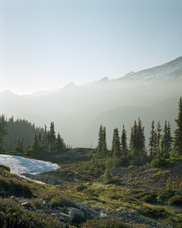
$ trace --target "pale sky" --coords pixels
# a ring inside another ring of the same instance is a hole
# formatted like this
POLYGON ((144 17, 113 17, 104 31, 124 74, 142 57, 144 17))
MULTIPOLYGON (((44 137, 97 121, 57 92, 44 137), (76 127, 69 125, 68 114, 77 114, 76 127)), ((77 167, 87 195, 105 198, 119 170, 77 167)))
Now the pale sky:
POLYGON ((30 93, 35 91, 51 89, 61 87, 71 82, 80 85, 97 80, 107 76, 111 79, 118 78, 131 71, 137 71, 165 63, 182 55, 182 0, 0 0, 0 91, 9 90, 18 94, 30 93))

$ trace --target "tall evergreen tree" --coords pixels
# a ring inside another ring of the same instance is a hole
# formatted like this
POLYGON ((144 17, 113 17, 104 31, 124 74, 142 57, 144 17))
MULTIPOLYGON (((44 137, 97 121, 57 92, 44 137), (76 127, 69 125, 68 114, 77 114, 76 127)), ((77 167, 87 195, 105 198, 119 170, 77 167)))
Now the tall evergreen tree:
POLYGON ((155 132, 155 125, 154 121, 152 121, 151 128, 150 136, 149 141, 149 149, 150 159, 152 160, 154 157, 154 153, 155 147, 156 141, 155 143, 156 139, 155 141, 156 137, 155 132))
POLYGON ((54 122, 51 122, 50 127, 50 129, 48 133, 48 138, 49 148, 49 152, 55 152, 56 148, 56 137, 55 133, 54 122))
POLYGON ((22 153, 23 151, 23 143, 24 139, 22 138, 21 140, 19 137, 15 145, 14 150, 15 151, 22 153))
POLYGON ((120 165, 121 156, 120 141, 118 128, 115 128, 113 132, 113 136, 112 147, 113 163, 114 168, 115 167, 119 167, 120 165))
POLYGON ((161 154, 163 158, 169 158, 171 150, 172 136, 171 138, 170 125, 168 121, 168 125, 166 120, 165 122, 163 132, 163 134, 161 140, 161 154))
POLYGON ((162 137, 161 133, 162 129, 161 126, 160 121, 158 121, 157 126, 157 130, 155 132, 155 145, 154 152, 154 156, 160 158, 161 154, 161 137, 162 137))
POLYGON ((101 125, 99 129, 98 145, 97 146, 97 155, 100 156, 105 156, 103 157, 107 156, 108 153, 106 139, 106 128, 101 125))
POLYGON ((43 149, 46 154, 48 151, 48 138, 47 127, 45 124, 44 128, 43 137, 43 149))
POLYGON ((106 139, 106 127, 103 127, 102 136, 102 147, 101 151, 103 152, 101 152, 103 156, 107 156, 108 153, 106 139))
POLYGON ((168 141, 168 145, 167 147, 168 149, 170 155, 172 150, 173 137, 171 135, 171 127, 170 122, 168 122, 167 133, 168 141))
POLYGON ((97 151, 97 155, 101 155, 102 148, 103 136, 103 128, 101 124, 99 128, 98 140, 97 151))
POLYGON ((123 125, 122 133, 121 138, 121 152, 122 156, 126 157, 128 154, 127 138, 126 129, 125 131, 125 126, 123 125))
POLYGON ((134 125, 131 130, 130 145, 130 155, 132 158, 134 166, 135 165, 141 165, 145 163, 147 154, 146 155, 145 144, 144 127, 142 127, 142 123, 140 119, 139 117, 138 121, 138 125, 136 121, 135 120, 134 125))
POLYGON ((61 152, 65 150, 66 148, 64 141, 61 137, 62 136, 58 133, 56 141, 56 150, 57 152, 61 152))
POLYGON ((5 142, 4 141, 5 137, 8 133, 7 128, 7 126, 4 115, 3 114, 0 118, 0 152, 3 152, 4 150, 5 142))
POLYGON ((41 146, 39 142, 39 140, 36 132, 35 134, 33 144, 30 150, 32 152, 37 154, 41 152, 41 146))
POLYGON ((177 158, 182 155, 182 98, 181 96, 178 104, 178 115, 176 121, 177 127, 174 133, 173 150, 173 151, 172 155, 177 158))

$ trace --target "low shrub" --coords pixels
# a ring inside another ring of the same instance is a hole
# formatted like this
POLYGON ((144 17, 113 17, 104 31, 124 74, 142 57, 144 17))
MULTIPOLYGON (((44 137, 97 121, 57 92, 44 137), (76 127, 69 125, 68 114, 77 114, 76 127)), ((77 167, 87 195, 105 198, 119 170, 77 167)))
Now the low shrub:
POLYGON ((31 207, 35 207, 37 209, 43 209, 45 205, 45 201, 41 199, 31 199, 30 203, 31 207))
POLYGON ((81 184, 77 187, 77 191, 80 192, 88 188, 86 185, 81 184))
POLYGON ((0 165, 0 169, 3 169, 9 172, 10 172, 10 168, 4 165, 0 165))
POLYGON ((157 194, 153 193, 152 194, 146 195, 141 198, 140 199, 140 200, 150 203, 156 203, 157 201, 157 194))
POLYGON ((153 218, 156 219, 162 218, 166 217, 166 213, 165 208, 157 206, 144 206, 143 208, 142 206, 141 213, 147 217, 153 218))
POLYGON ((171 217, 171 216, 167 219, 168 225, 169 225, 176 228, 182 228, 182 216, 175 217, 171 217))
POLYGON ((64 207, 62 206, 70 207, 74 206, 74 203, 70 200, 63 196, 58 195, 54 195, 54 197, 53 195, 50 201, 52 205, 52 207, 58 207, 56 206, 64 207))
POLYGON ((52 216, 38 213, 26 210, 21 208, 11 200, 9 199, 0 199, 0 227, 5 228, 32 228, 48 228, 52 227, 57 228, 64 228, 59 220, 52 216))
POLYGON ((138 227, 138 228, 141 226, 134 226, 130 225, 114 220, 104 220, 92 219, 94 220, 89 220, 82 224, 81 223, 81 228, 131 228, 138 227))
POLYGON ((173 166, 174 164, 174 162, 172 160, 168 159, 161 158, 159 159, 160 158, 156 158, 152 160, 151 165, 153 168, 168 168, 173 166))
POLYGON ((162 190, 158 192, 157 195, 157 201, 160 202, 164 199, 167 198, 169 198, 173 193, 174 192, 163 190, 162 190))
POLYGON ((0 195, 4 197, 10 196, 12 195, 17 196, 32 197, 33 195, 31 189, 28 184, 25 183, 21 180, 16 179, 18 180, 11 178, 13 179, 0 178, 0 195))
POLYGON ((168 205, 177 205, 181 206, 182 204, 182 195, 178 195, 174 196, 168 200, 168 205))
POLYGON ((153 203, 157 202, 157 194, 155 192, 151 191, 144 191, 142 192, 141 192, 135 195, 134 197, 141 200, 146 202, 153 203))

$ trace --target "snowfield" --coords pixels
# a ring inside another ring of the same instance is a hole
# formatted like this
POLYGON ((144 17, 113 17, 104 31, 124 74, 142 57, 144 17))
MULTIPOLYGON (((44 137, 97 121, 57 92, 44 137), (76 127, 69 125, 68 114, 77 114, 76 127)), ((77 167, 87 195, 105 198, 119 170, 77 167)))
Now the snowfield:
POLYGON ((58 165, 50 162, 37 160, 26 158, 20 156, 8 155, 0 155, 0 164, 3 165, 8 166, 10 169, 11 173, 18 174, 16 175, 22 176, 21 174, 25 173, 32 174, 38 174, 50 171, 58 170, 56 169, 60 168, 58 165))

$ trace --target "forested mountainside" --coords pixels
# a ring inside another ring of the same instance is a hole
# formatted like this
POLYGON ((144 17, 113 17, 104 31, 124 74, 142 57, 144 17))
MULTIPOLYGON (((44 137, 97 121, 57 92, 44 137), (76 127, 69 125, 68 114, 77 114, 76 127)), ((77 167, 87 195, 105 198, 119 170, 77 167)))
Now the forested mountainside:
POLYGON ((18 119, 16 120, 12 117, 6 120, 4 115, 1 116, 0 117, 0 122, 1 148, 0 146, 1 152, 14 151, 18 152, 23 154, 27 152, 30 153, 35 153, 40 154, 38 153, 55 152, 65 150, 66 148, 64 141, 59 133, 56 135, 54 124, 52 121, 48 130, 46 125, 44 128, 38 127, 26 120, 22 119, 18 119))
POLYGON ((28 147, 27 146, 32 144, 33 142, 34 137, 35 133, 40 134, 38 133, 43 134, 43 128, 35 127, 35 125, 26 120, 22 119, 16 119, 15 121, 13 117, 9 118, 11 119, 6 120, 7 130, 7 134, 5 138, 5 151, 9 151, 14 149, 18 143, 18 142, 22 141, 23 146, 23 150, 24 150, 28 147))

